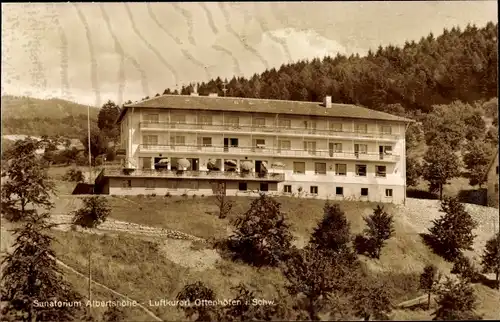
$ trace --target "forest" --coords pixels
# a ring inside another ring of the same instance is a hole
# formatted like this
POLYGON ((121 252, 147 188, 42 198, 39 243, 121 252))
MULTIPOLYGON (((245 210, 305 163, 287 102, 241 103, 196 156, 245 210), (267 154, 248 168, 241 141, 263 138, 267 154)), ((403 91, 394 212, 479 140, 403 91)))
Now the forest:
MULTIPOLYGON (((326 95, 331 95, 336 103, 355 104, 378 110, 384 110, 392 104, 400 104, 407 111, 428 113, 434 105, 448 104, 457 100, 467 103, 489 99, 497 96, 497 65, 498 61, 497 36, 497 24, 490 22, 483 29, 470 24, 463 30, 456 26, 450 30, 444 29, 442 34, 436 37, 431 33, 417 41, 408 41, 401 47, 390 45, 369 51, 367 56, 352 55, 348 57, 341 55, 300 61, 290 64, 284 64, 278 69, 274 68, 248 78, 241 77, 223 80, 219 77, 206 82, 198 83, 198 91, 201 96, 216 93, 223 97, 223 83, 226 82, 226 96, 305 101, 322 101, 326 95)), ((188 94, 193 91, 195 84, 190 84, 181 88, 180 92, 167 88, 162 94, 188 94)))

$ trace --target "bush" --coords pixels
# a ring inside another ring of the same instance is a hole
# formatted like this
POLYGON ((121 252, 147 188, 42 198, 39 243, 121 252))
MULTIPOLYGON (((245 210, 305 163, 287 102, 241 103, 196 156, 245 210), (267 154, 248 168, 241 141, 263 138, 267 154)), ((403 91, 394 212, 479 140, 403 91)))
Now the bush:
POLYGON ((460 276, 460 278, 466 281, 473 282, 475 282, 478 278, 478 271, 470 260, 470 259, 465 256, 461 253, 456 259, 452 268, 451 273, 460 276))
POLYGON ((485 273, 493 273, 497 276, 495 277, 497 288, 500 288, 499 278, 500 272, 500 233, 487 241, 481 264, 485 273))
POLYGON ((433 314, 434 316, 433 320, 478 320, 482 318, 474 312, 477 305, 477 299, 470 284, 463 280, 457 283, 450 280, 448 280, 438 292, 437 309, 433 314))
POLYGON ((165 197, 170 198, 171 197, 171 193, 169 192, 168 191, 165 195, 165 197))
POLYGON ((85 178, 82 171, 80 170, 75 169, 71 168, 73 169, 69 169, 65 174, 62 179, 65 181, 78 182, 84 182, 85 180, 85 178))

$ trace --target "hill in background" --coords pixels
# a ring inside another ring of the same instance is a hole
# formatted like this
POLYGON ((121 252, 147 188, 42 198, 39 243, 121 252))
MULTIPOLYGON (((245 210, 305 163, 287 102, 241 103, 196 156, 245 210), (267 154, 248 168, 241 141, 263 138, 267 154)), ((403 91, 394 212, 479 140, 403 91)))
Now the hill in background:
MULTIPOLYGON (((39 136, 46 135, 50 137, 58 135, 69 138, 78 138, 83 131, 87 129, 87 106, 73 102, 60 99, 41 99, 6 95, 1 97, 2 129, 2 135, 22 135, 39 136)), ((91 122, 96 122, 99 109, 91 106, 90 113, 91 122)))

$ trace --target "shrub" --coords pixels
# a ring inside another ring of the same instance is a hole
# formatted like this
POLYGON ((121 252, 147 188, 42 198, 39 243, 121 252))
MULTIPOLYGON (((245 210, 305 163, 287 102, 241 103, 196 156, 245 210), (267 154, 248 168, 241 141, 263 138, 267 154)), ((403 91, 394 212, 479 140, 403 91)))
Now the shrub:
POLYGON ((171 193, 169 192, 168 191, 165 195, 165 197, 170 198, 171 197, 171 193))
POLYGON ((107 218, 111 212, 106 199, 102 197, 92 197, 88 198, 83 198, 83 207, 77 210, 72 213, 73 217, 72 224, 74 226, 80 226, 84 228, 94 228, 106 221, 107 218))

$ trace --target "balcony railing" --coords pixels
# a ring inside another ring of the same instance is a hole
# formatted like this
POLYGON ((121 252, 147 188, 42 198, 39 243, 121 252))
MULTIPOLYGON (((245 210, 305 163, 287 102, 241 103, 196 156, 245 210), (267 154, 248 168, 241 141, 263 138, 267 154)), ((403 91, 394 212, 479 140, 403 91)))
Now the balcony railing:
POLYGON ((106 169, 102 171, 104 176, 119 176, 128 177, 132 176, 137 177, 156 177, 178 179, 189 179, 228 180, 239 180, 262 181, 268 181, 279 182, 284 181, 285 177, 283 173, 264 173, 227 171, 194 171, 188 170, 184 171, 141 169, 129 170, 125 169, 121 170, 117 169, 106 169))
POLYGON ((347 160, 378 161, 395 162, 399 160, 399 155, 378 153, 344 152, 335 152, 332 150, 297 150, 261 147, 243 147, 221 146, 175 145, 163 145, 141 144, 139 148, 141 152, 158 152, 193 153, 231 154, 242 155, 248 155, 290 157, 311 158, 326 158, 347 160))
POLYGON ((371 132, 338 130, 306 128, 300 128, 273 126, 242 125, 228 124, 209 124, 187 123, 157 122, 140 122, 140 129, 165 129, 196 130, 217 131, 232 132, 230 133, 239 132, 262 133, 308 135, 316 136, 347 137, 383 139, 390 139, 395 140, 400 138, 400 135, 378 131, 371 132))

